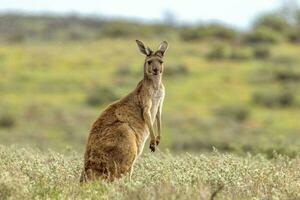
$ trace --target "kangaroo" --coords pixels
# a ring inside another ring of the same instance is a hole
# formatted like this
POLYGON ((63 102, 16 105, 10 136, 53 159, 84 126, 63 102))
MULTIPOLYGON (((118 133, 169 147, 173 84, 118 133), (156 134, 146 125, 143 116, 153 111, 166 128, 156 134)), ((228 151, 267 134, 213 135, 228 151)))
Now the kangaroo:
POLYGON ((97 120, 93 123, 87 143, 84 158, 84 168, 80 180, 81 182, 101 178, 111 181, 129 172, 129 179, 131 179, 134 164, 136 160, 141 154, 148 136, 150 135, 150 148, 153 153, 160 142, 161 134, 161 117, 162 109, 165 93, 165 89, 162 83, 163 63, 164 55, 168 47, 168 43, 164 40, 160 45, 157 51, 153 51, 144 45, 142 41, 136 40, 140 52, 145 55, 144 68, 144 77, 133 91, 123 98, 109 105, 101 114, 97 120), (154 125, 156 120, 158 136, 155 136, 154 125))

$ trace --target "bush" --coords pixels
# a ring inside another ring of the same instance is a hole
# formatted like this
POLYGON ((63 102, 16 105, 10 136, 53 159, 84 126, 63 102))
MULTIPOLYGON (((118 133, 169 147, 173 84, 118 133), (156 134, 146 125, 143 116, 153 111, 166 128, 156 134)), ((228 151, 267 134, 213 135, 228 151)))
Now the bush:
POLYGON ((91 106, 97 106, 112 102, 118 99, 118 95, 114 92, 114 89, 106 86, 98 86, 100 85, 96 86, 89 91, 86 98, 86 103, 91 106))
POLYGON ((267 59, 271 56, 271 52, 269 48, 264 46, 257 46, 259 47, 255 47, 253 51, 253 56, 257 59, 267 59))
POLYGON ((252 55, 250 50, 249 52, 247 49, 238 48, 234 48, 231 53, 230 58, 230 59, 235 60, 246 60, 251 59, 252 55))
POLYGON ((12 33, 14 34, 10 34, 7 39, 8 42, 13 43, 19 43, 24 42, 25 38, 25 34, 21 33, 12 33))
POLYGON ((275 14, 270 14, 264 15, 259 17, 254 24, 254 27, 257 28, 261 27, 266 28, 268 28, 274 31, 281 33, 283 33, 289 29, 290 27, 289 23, 286 20, 286 19, 279 14, 273 13, 275 14))
POLYGON ((273 44, 278 43, 280 40, 281 39, 279 34, 271 29, 262 27, 264 28, 258 28, 248 34, 245 35, 243 40, 245 43, 256 44, 262 43, 273 44))
POLYGON ((272 65, 270 66, 265 66, 253 72, 250 76, 250 82, 257 83, 263 83, 278 82, 282 83, 291 82, 300 82, 300 69, 296 66, 287 66, 279 65, 281 66, 272 65))
POLYGON ((237 33, 232 29, 219 24, 209 24, 211 25, 207 25, 195 27, 188 27, 182 28, 181 33, 180 31, 180 36, 183 40, 188 41, 199 40, 203 39, 212 38, 222 40, 232 40, 236 37, 237 33))
POLYGON ((164 68, 164 75, 167 76, 181 76, 189 74, 189 70, 187 66, 184 64, 177 64, 173 65, 169 65, 164 68))
POLYGON ((284 67, 296 64, 297 62, 297 57, 293 56, 283 55, 280 55, 272 57, 271 61, 273 65, 282 66, 284 67))
POLYGON ((300 70, 297 69, 297 67, 293 67, 284 66, 280 67, 277 67, 274 71, 274 78, 279 81, 284 82, 295 82, 300 81, 300 70))
POLYGON ((300 31, 300 27, 298 27, 290 31, 287 35, 289 41, 293 43, 300 43, 300 33, 299 35, 300 31))
POLYGON ((126 65, 120 65, 117 69, 115 73, 116 75, 120 77, 127 76, 131 75, 132 72, 130 67, 126 65))
POLYGON ((225 59, 230 57, 231 50, 230 50, 229 46, 222 44, 214 46, 210 50, 206 56, 208 59, 213 60, 225 59))
POLYGON ((295 98, 293 94, 291 92, 287 91, 271 91, 268 90, 264 91, 258 91, 253 94, 253 102, 259 105, 260 105, 271 108, 278 107, 286 107, 290 106, 294 104, 295 98))
POLYGON ((215 114, 220 117, 229 119, 241 122, 242 121, 246 120, 249 116, 250 113, 248 108, 244 105, 240 105, 230 104, 229 105, 225 105, 218 108, 214 110, 215 114))
POLYGON ((10 128, 14 126, 16 122, 15 118, 12 114, 8 113, 1 113, 0 116, 0 127, 5 128, 10 128))

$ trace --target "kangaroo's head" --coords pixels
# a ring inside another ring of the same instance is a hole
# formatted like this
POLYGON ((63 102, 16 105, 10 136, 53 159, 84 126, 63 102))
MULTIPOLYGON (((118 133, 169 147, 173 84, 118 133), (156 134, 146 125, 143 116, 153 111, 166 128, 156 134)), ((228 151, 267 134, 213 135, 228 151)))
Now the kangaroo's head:
POLYGON ((144 76, 147 78, 152 79, 156 79, 161 77, 163 70, 163 62, 164 54, 166 51, 168 47, 168 43, 165 41, 162 42, 156 51, 152 51, 150 48, 145 46, 144 43, 138 40, 136 40, 136 42, 139 48, 140 52, 146 56, 145 58, 144 67, 144 76))

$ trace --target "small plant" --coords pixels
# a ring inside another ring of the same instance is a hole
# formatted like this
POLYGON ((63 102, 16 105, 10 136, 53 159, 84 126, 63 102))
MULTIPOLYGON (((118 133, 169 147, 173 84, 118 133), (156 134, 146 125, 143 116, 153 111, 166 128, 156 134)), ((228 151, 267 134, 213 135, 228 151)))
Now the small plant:
POLYGON ((264 46, 259 46, 255 48, 254 47, 253 53, 255 58, 258 59, 267 59, 271 56, 271 52, 270 49, 264 46))
POLYGON ((86 99, 86 103, 90 106, 97 106, 102 105, 106 103, 109 103, 118 99, 118 95, 114 92, 114 89, 106 86, 101 86, 97 85, 88 92, 86 99))
POLYGON ((210 50, 206 56, 209 60, 214 60, 225 59, 229 57, 230 57, 230 52, 231 54, 229 46, 222 44, 214 46, 211 50, 210 50))
POLYGON ((250 113, 248 108, 245 106, 243 105, 229 104, 220 107, 214 110, 215 114, 220 117, 230 119, 241 122, 242 121, 246 120, 249 116, 250 113))
POLYGON ((268 44, 274 44, 279 42, 281 38, 279 34, 275 31, 269 28, 264 27, 260 27, 251 32, 244 37, 244 42, 248 44, 257 44, 261 43, 268 44))
POLYGON ((254 24, 254 27, 257 28, 267 28, 279 33, 284 34, 288 29, 289 31, 290 26, 287 20, 281 15, 274 13, 269 14, 263 15, 257 18, 254 24))
POLYGON ((180 76, 189 74, 189 71, 188 67, 184 64, 177 64, 173 65, 168 65, 164 70, 164 75, 167 76, 180 76))
POLYGON ((10 128, 14 126, 16 121, 15 120, 15 119, 13 115, 9 113, 1 113, 0 116, 0 127, 5 128, 10 128))
POLYGON ((209 24, 211 25, 207 25, 192 27, 186 27, 179 32, 180 36, 182 40, 187 41, 192 41, 204 39, 213 39, 225 41, 232 40, 237 36, 237 32, 236 31, 232 29, 219 24, 209 24))
POLYGON ((288 65, 289 68, 289 65, 293 65, 297 63, 297 58, 292 56, 284 55, 280 55, 272 57, 271 61, 273 65, 281 65, 285 67, 288 65))
POLYGON ((235 60, 239 61, 251 59, 252 55, 251 52, 246 49, 238 48, 234 48, 231 53, 230 58, 231 60, 235 60))
POLYGON ((298 68, 296 67, 290 67, 284 66, 282 67, 277 67, 274 71, 274 73, 275 79, 281 82, 295 82, 300 81, 300 71, 296 69, 298 68))
POLYGON ((291 65, 292 66, 288 66, 280 65, 281 66, 272 65, 268 66, 268 65, 262 67, 250 74, 249 80, 254 83, 266 83, 277 82, 281 84, 285 83, 300 82, 300 71, 297 66, 291 65))
POLYGON ((288 40, 292 43, 300 43, 300 33, 299 35, 300 29, 300 25, 299 27, 291 31, 287 34, 288 40))
POLYGON ((254 93, 253 96, 253 102, 259 105, 260 105, 271 108, 278 107, 287 107, 293 105, 295 99, 294 95, 290 92, 286 91, 271 91, 267 90, 269 91, 259 91, 254 93))
POLYGON ((125 65, 120 65, 117 69, 115 73, 116 75, 121 77, 130 75, 132 72, 129 66, 125 65))

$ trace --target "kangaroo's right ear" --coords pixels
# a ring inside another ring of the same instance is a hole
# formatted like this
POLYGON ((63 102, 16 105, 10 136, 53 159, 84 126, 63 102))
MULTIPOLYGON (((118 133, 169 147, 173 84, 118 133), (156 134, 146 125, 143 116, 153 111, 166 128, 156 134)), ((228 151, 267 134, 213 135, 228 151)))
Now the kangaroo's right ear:
POLYGON ((147 56, 151 55, 152 51, 149 47, 145 47, 144 43, 138 40, 136 40, 136 42, 138 46, 141 53, 147 56))

